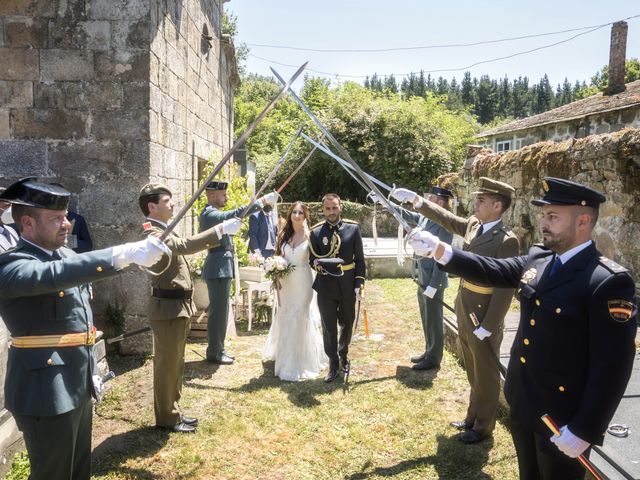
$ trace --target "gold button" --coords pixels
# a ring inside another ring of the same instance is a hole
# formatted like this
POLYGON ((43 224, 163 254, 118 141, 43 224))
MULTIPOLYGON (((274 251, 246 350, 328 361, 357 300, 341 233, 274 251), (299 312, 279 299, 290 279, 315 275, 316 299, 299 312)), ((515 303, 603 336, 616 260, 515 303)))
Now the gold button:
POLYGON ((99 272, 102 272, 103 270, 104 269, 100 266, 98 266, 96 270, 99 272))
POLYGON ((478 308, 481 309, 482 307, 481 303, 480 305, 479 303, 478 308))
POLYGON ((555 311, 558 315, 559 314, 561 313, 561 308, 556 308, 555 311))
POLYGON ((62 291, 59 292, 59 297, 62 298, 65 296, 65 293, 62 291))
POLYGON ((534 319, 531 319, 530 321, 530 325, 533 326, 535 326, 536 322, 534 319))
POLYGON ((210 244, 208 243, 206 243, 206 247, 210 247, 210 244))
POLYGON ((565 387, 561 385, 558 388, 558 389, 560 392, 564 392, 565 391, 565 387))
POLYGON ((523 341, 524 345, 529 345, 530 342, 528 338, 525 338, 523 341))
POLYGON ((50 357, 47 361, 47 365, 52 365, 53 363, 53 361, 50 357))
POLYGON ((527 363, 526 362, 526 358, 524 357, 520 357, 520 362, 523 364, 527 363))
POLYGON ((535 302, 536 306, 540 306, 541 303, 539 299, 536 299, 535 302))

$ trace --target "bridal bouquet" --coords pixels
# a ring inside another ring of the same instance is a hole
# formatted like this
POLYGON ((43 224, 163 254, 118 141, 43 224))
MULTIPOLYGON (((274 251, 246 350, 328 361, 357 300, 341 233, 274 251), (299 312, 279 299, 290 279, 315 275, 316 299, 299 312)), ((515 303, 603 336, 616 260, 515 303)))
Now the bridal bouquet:
POLYGON ((265 271, 265 276, 273 281, 275 286, 278 304, 280 304, 280 279, 286 276, 294 270, 295 266, 287 261, 284 257, 276 255, 265 259, 263 267, 265 271))
POLYGON ((258 267, 262 267, 264 264, 265 260, 260 253, 255 252, 251 252, 248 256, 248 265, 251 266, 258 267))

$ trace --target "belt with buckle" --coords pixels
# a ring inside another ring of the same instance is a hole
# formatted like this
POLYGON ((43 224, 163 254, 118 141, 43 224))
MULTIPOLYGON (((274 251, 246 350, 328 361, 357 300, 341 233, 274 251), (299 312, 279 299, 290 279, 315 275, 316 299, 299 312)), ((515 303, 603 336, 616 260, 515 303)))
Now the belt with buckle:
POLYGON ((170 299, 191 299, 193 290, 179 289, 167 289, 153 288, 152 292, 152 296, 157 298, 170 299))
POLYGON ((94 326, 91 330, 83 332, 52 335, 37 335, 16 337, 12 337, 11 342, 11 346, 17 348, 49 348, 66 347, 89 346, 95 344, 96 336, 96 329, 94 326))
POLYGON ((485 287, 474 284, 463 279, 460 284, 462 288, 466 289, 475 293, 489 295, 493 293, 494 289, 491 287, 485 287))

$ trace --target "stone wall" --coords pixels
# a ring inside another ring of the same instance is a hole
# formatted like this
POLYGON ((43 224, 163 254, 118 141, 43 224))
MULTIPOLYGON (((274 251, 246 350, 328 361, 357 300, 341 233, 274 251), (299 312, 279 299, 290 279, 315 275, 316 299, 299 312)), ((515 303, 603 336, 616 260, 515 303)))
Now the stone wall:
POLYGON ((554 123, 497 135, 485 139, 482 145, 497 151, 497 142, 511 141, 511 150, 516 150, 529 145, 543 141, 551 141, 560 142, 575 138, 579 138, 606 133, 612 133, 627 128, 640 128, 640 106, 636 105, 627 109, 611 111, 589 116, 582 116, 573 120, 554 123))
MULTIPOLYGON (((139 238, 142 216, 136 203, 140 187, 149 181, 168 182, 180 206, 197 187, 199 163, 228 149, 232 135, 233 89, 238 81, 233 45, 221 35, 222 0, 4 0, 0 2, 0 124, 0 181, 3 186, 23 176, 37 176, 46 181, 59 181, 75 194, 71 207, 87 219, 96 249, 139 238)), ((120 277, 96 284, 94 310, 99 324, 109 303, 116 304, 125 312, 125 330, 143 325, 148 289, 144 273, 131 269, 120 277)), ((125 351, 149 350, 149 336, 123 345, 125 351)), ((194 226, 189 216, 178 229, 190 233, 194 226)))
POLYGON ((541 241, 539 226, 541 209, 530 204, 531 198, 539 198, 542 192, 542 180, 545 175, 570 179, 587 185, 603 193, 608 199, 600 208, 600 217, 594 232, 594 239, 598 248, 603 254, 630 269, 640 288, 640 247, 638 241, 640 237, 640 129, 626 129, 614 133, 597 135, 560 142, 541 142, 517 150, 497 154, 487 149, 474 149, 461 172, 442 176, 439 181, 441 185, 452 189, 463 202, 459 207, 458 214, 466 215, 473 211, 471 192, 475 189, 477 178, 486 176, 507 182, 516 188, 516 197, 512 207, 505 214, 505 222, 511 226, 520 239, 523 252, 533 243, 541 241))

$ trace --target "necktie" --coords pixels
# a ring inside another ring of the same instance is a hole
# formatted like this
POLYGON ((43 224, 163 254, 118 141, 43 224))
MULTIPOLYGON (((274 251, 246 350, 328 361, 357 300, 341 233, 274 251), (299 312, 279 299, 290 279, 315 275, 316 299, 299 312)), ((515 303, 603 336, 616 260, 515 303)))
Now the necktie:
POLYGON ((553 276, 562 265, 562 262, 559 256, 556 256, 552 265, 549 273, 549 277, 553 276))
POLYGON ((483 227, 481 224, 477 231, 476 236, 475 238, 479 238, 483 233, 483 227))
POLYGON ((52 252, 52 255, 51 255, 54 260, 61 260, 62 258, 58 251, 56 250, 52 252))
POLYGON ((2 235, 8 240, 9 244, 13 244, 14 242, 12 237, 8 229, 4 228, 2 228, 2 235))

